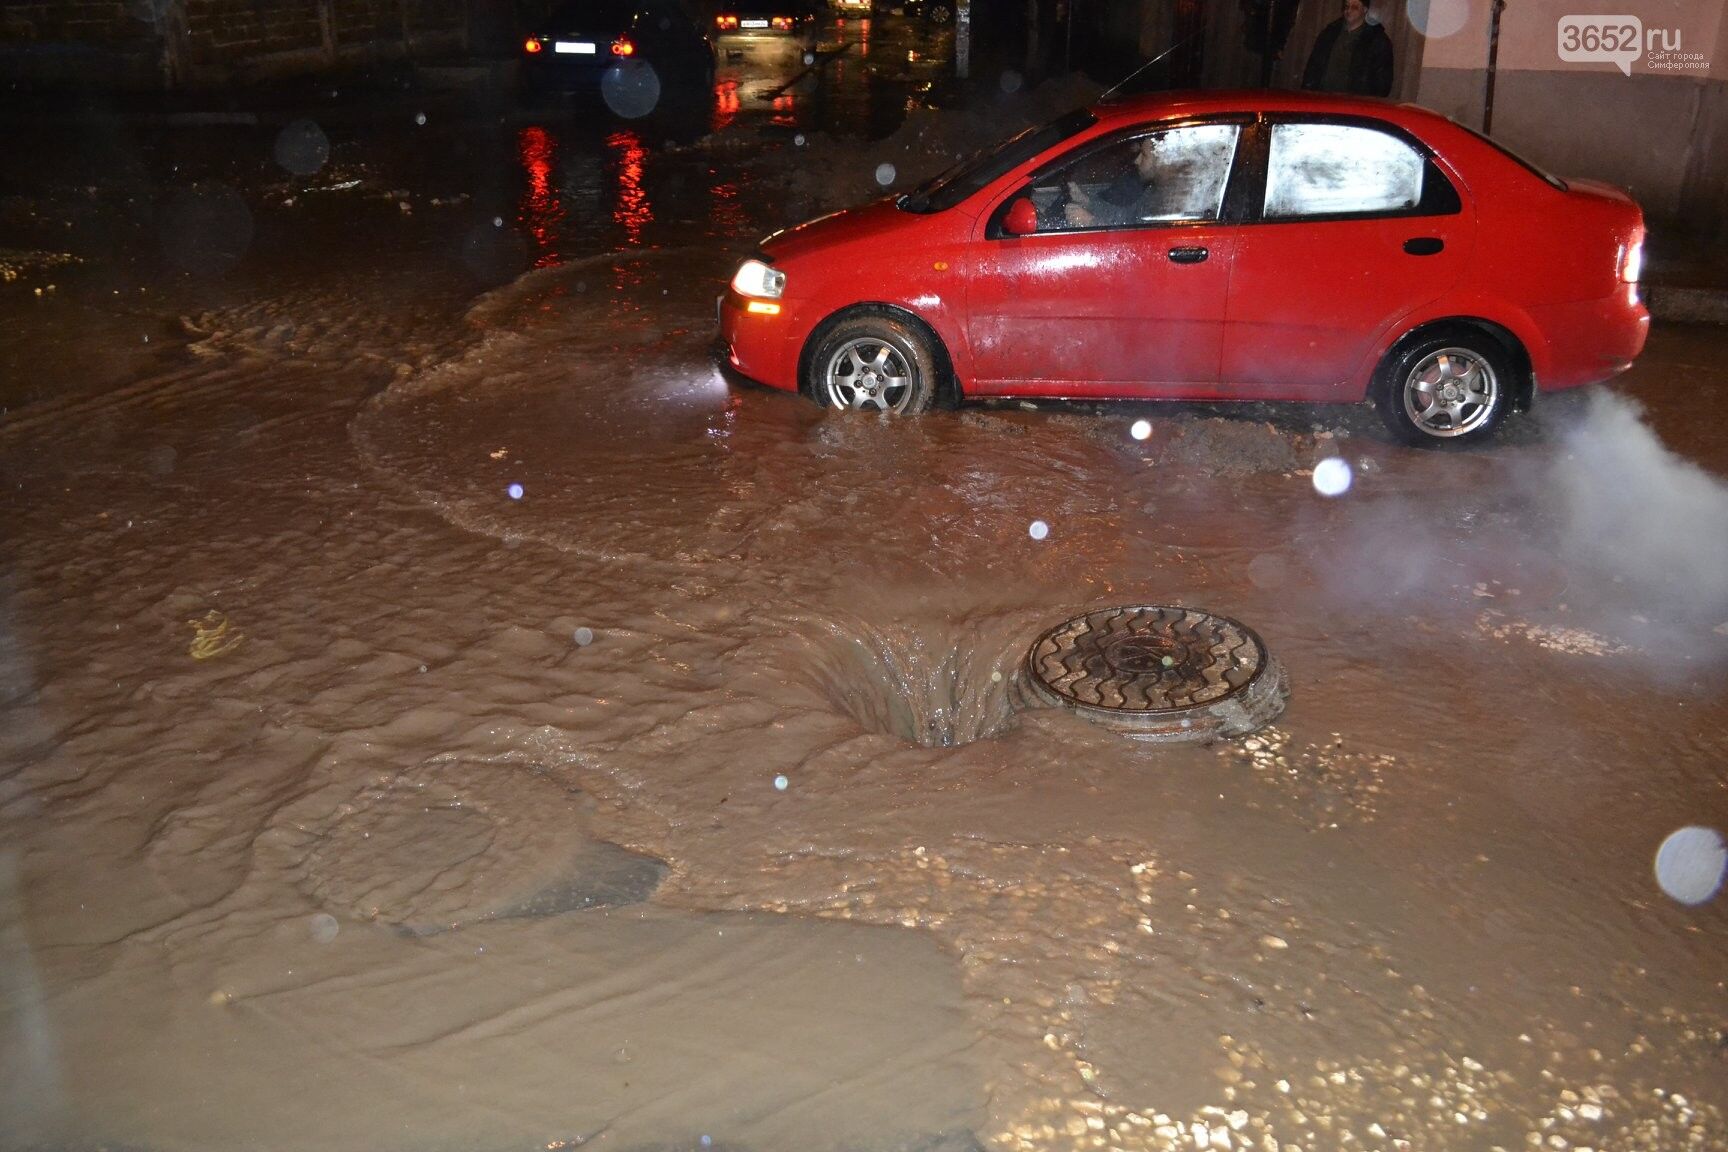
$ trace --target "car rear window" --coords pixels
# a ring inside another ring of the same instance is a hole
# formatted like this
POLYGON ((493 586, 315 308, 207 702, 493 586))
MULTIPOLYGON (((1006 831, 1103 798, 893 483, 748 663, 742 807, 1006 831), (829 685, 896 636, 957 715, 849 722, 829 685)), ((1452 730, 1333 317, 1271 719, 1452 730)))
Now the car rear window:
POLYGON ((1562 191, 1567 191, 1569 186, 1566 181, 1546 171, 1499 142, 1466 125, 1453 120, 1453 124, 1489 146, 1554 187, 1562 191))
POLYGON ((903 196, 896 203, 902 210, 923 214, 943 211, 961 202, 1013 168, 1096 123, 1096 117, 1088 110, 1080 109, 1043 125, 1029 128, 993 149, 972 156, 903 196))

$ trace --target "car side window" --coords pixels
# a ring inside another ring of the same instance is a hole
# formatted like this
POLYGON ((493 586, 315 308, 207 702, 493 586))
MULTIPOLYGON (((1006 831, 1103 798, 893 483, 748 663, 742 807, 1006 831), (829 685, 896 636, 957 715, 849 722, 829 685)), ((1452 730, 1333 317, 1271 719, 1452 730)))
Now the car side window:
POLYGON ((1318 123, 1280 123, 1272 126, 1263 214, 1267 220, 1327 216, 1413 212, 1422 201, 1426 160, 1409 143, 1389 133, 1357 125, 1318 123))
POLYGON ((1196 124, 1145 133, 1088 150, 1073 161, 1040 176, 1025 192, 1038 210, 1040 232, 1130 228, 1152 225, 1213 221, 1219 217, 1240 133, 1239 124, 1196 124))

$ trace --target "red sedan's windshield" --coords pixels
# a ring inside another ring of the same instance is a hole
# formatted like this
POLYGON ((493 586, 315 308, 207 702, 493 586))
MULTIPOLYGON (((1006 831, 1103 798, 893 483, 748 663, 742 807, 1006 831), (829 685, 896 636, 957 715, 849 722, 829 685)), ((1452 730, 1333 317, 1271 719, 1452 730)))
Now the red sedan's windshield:
POLYGON ((918 213, 933 213, 951 208, 1013 168, 1096 123, 1096 117, 1089 111, 1081 108, 1045 125, 1028 128, 997 147, 970 157, 900 198, 897 204, 902 210, 918 213))

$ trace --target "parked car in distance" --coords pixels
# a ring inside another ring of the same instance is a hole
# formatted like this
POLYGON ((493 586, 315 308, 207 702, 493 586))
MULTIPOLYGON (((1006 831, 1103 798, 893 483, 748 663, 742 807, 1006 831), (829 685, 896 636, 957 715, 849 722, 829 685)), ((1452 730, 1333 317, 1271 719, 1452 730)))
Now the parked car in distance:
POLYGON ((815 44, 818 32, 818 13, 815 0, 721 0, 713 20, 712 29, 722 47, 738 42, 787 40, 809 47, 815 44))
POLYGON ((902 15, 912 18, 921 18, 935 24, 946 24, 952 21, 954 16, 954 0, 888 0, 891 10, 897 9, 902 15))
POLYGON ((1618 188, 1548 176, 1475 132, 1418 107, 1338 95, 1266 92, 1158 94, 1097 105, 1024 132, 902 195, 807 222, 768 237, 738 269, 718 308, 726 356, 742 375, 835 408, 910 413, 970 397, 1374 402, 1394 436, 1409 444, 1446 448, 1480 441, 1542 393, 1599 382, 1628 368, 1645 343, 1649 316, 1638 294, 1645 226, 1639 206, 1618 188))
POLYGON ((869 17, 880 6, 878 0, 830 0, 831 6, 836 13, 842 16, 855 17, 869 17))
POLYGON ((521 56, 523 80, 532 91, 575 91, 598 88, 605 80, 651 68, 661 89, 683 84, 693 87, 711 85, 715 67, 714 47, 702 26, 678 0, 572 0, 559 6, 524 39, 521 56))

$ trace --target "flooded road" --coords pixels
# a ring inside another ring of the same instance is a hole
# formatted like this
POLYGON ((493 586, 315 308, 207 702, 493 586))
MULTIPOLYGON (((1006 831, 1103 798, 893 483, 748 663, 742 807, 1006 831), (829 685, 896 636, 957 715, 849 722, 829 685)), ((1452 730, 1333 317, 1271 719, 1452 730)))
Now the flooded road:
POLYGON ((727 58, 697 131, 514 106, 427 121, 332 123, 328 163, 299 178, 272 164, 282 126, 132 134, 10 185, 1 210, 18 274, 4 288, 0 648, 0 1136, 4 1147, 894 1150, 1728 1148, 1728 923, 1721 898, 1688 907, 1664 895, 1651 869, 1658 844, 1683 825, 1728 828, 1728 489, 1719 329, 1659 327, 1644 362, 1615 388, 1554 398, 1479 453, 1419 453, 1393 446, 1365 408, 973 407, 911 420, 850 419, 722 375, 713 357, 713 300, 738 255, 773 227, 916 179, 979 131, 1040 109, 1025 93, 941 116, 904 107, 930 77, 889 17, 864 82, 824 86, 800 59, 727 58), (1272 729, 1213 747, 1136 744, 1056 710, 1016 708, 1011 683, 1031 638, 1079 611, 1125 603, 1198 605, 1251 623, 1289 671, 1293 699, 1272 729), (1314 467, 1340 457, 1350 486, 1322 496, 1314 467))

